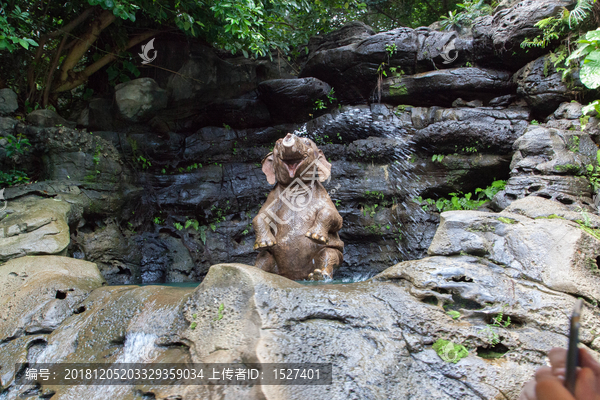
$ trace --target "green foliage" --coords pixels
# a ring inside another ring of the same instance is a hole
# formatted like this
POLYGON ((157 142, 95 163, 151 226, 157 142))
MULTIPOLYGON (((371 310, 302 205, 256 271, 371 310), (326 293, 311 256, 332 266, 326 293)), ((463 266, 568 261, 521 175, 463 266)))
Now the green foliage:
POLYGON ((469 355, 468 350, 462 345, 456 344, 450 341, 442 339, 438 339, 432 346, 433 349, 444 361, 449 362, 456 363, 469 355))
POLYGON ((518 222, 514 219, 505 217, 498 217, 497 220, 503 223, 510 224, 515 224, 518 222))
POLYGON ((6 172, 0 171, 0 187, 12 186, 20 184, 28 183, 30 179, 25 172, 17 170, 13 170, 10 172, 6 172))
POLYGON ((534 119, 535 120, 533 120, 529 123, 532 125, 539 125, 539 122, 538 121, 534 119))
POLYGON ((33 22, 28 11, 23 11, 17 4, 9 13, 7 9, 7 4, 0 2, 0 51, 7 51, 12 53, 19 46, 27 50, 29 49, 29 46, 38 46, 37 42, 31 38, 33 31, 33 22))
POLYGON ((220 321, 223 317, 224 305, 222 302, 219 306, 218 310, 217 315, 214 319, 216 321, 220 321))
MULTIPOLYGON (((582 108, 582 112, 585 116, 581 118, 583 118, 587 117, 586 123, 589 119, 589 115, 585 115, 595 111, 599 116, 600 114, 600 100, 594 100, 594 101, 587 105, 582 108)), ((585 124, 582 124, 582 129, 583 127, 585 124)))
POLYGON ((153 220, 154 224, 159 225, 165 224, 163 223, 165 222, 163 218, 156 216, 153 220))
MULTIPOLYGON (((135 64, 136 61, 133 55, 129 52, 123 52, 116 62, 112 63, 106 70, 110 86, 114 86, 120 83, 123 83, 139 77, 141 73, 135 64)), ((93 57, 94 61, 100 60, 101 55, 97 52, 93 57)))
POLYGON ((7 144, 5 145, 6 157, 11 158, 14 154, 21 155, 25 154, 28 147, 31 147, 31 143, 29 141, 24 135, 19 133, 16 137, 12 134, 8 134, 3 137, 0 137, 0 140, 3 139, 7 141, 7 144))
POLYGON ((594 4, 596 0, 578 0, 576 5, 574 9, 570 12, 568 16, 568 20, 569 28, 571 28, 575 25, 577 25, 584 21, 591 12, 593 8, 593 4, 594 4))
POLYGON ((384 199, 384 195, 382 192, 378 191, 367 191, 369 190, 365 191, 365 196, 368 201, 383 201, 384 199))
POLYGON ((580 72, 580 80, 585 86, 591 89, 597 89, 600 85, 600 28, 596 29, 597 30, 587 32, 584 39, 578 40, 579 48, 567 58, 567 63, 573 62, 579 60, 580 72))
POLYGON ((432 161, 435 162, 442 162, 444 158, 444 155, 440 154, 434 154, 432 157, 432 161))
POLYGON ((378 206, 378 204, 374 204, 372 205, 364 205, 363 210, 363 214, 366 218, 367 215, 371 217, 371 218, 375 216, 377 211, 376 210, 378 206))
POLYGON ((177 222, 173 223, 173 226, 179 231, 183 230, 184 228, 182 224, 177 222))
POLYGON ((570 151, 575 152, 579 152, 580 140, 579 136, 575 135, 574 135, 567 140, 567 145, 570 151))
POLYGON ((471 27, 475 19, 481 16, 491 15, 493 10, 490 5, 486 4, 484 0, 467 0, 461 3, 455 5, 461 9, 461 11, 456 10, 448 12, 448 16, 444 15, 440 17, 441 21, 441 26, 446 30, 455 30, 459 31, 465 28, 471 27))
POLYGON ((385 47, 386 52, 388 53, 389 57, 392 57, 397 51, 397 45, 394 43, 390 44, 387 44, 385 47))
POLYGON ((450 193, 451 199, 441 198, 435 200, 430 198, 428 199, 424 199, 420 196, 412 200, 421 206, 424 211, 427 211, 435 209, 439 212, 455 210, 472 210, 481 207, 493 198, 499 191, 503 190, 506 184, 506 181, 500 180, 495 181, 489 186, 485 188, 478 188, 475 190, 476 198, 473 198, 473 193, 450 193))
POLYGON ((328 108, 330 104, 333 104, 338 99, 335 97, 335 93, 334 88, 331 88, 329 92, 326 95, 327 100, 325 101, 321 99, 319 99, 315 100, 313 108, 316 111, 328 108))
POLYGON ((93 164, 94 168, 94 171, 87 175, 84 179, 89 182, 90 182, 96 179, 98 175, 102 172, 98 169, 101 156, 101 152, 103 149, 101 145, 97 143, 96 148, 96 149, 92 157, 93 164))
POLYGON ((195 321, 191 323, 190 328, 192 330, 194 330, 197 326, 197 321, 196 323, 195 321))
POLYGON ((492 324, 487 324, 485 328, 480 331, 485 335, 488 342, 491 346, 497 345, 500 341, 498 330, 498 328, 507 328, 511 323, 510 317, 506 317, 504 320, 503 309, 496 316, 492 318, 492 324))
MULTIPOLYGON (((4 147, 7 158, 11 158, 16 155, 22 155, 26 153, 31 144, 27 138, 23 134, 19 134, 15 137, 13 134, 8 134, 0 138, 6 140, 6 143, 4 147)), ((27 183, 30 179, 24 171, 17 170, 14 166, 11 172, 6 172, 0 171, 0 187, 11 186, 27 183)))
POLYGON ((600 187, 600 150, 598 150, 596 156, 596 165, 590 164, 586 165, 586 175, 595 193, 600 187))
POLYGON ((459 318, 460 318, 461 315, 460 312, 459 312, 455 310, 451 310, 446 312, 446 314, 447 314, 455 320, 459 318))
POLYGON ((136 159, 139 164, 144 170, 148 169, 152 165, 150 161, 146 158, 141 155, 138 155, 136 159))

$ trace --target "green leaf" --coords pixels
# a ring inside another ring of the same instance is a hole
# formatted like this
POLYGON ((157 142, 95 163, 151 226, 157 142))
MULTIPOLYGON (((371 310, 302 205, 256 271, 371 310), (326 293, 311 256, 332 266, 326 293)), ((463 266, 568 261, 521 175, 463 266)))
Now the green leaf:
POLYGON ((580 78, 582 83, 587 87, 591 89, 597 89, 600 85, 600 51, 594 51, 588 55, 584 61, 584 64, 580 72, 580 78))

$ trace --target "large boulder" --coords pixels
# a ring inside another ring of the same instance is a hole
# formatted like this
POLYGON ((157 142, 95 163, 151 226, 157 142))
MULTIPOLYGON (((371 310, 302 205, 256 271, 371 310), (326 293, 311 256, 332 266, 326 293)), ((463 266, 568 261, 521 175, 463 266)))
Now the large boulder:
POLYGON ((374 97, 379 98, 386 103, 399 104, 449 106, 458 98, 469 100, 478 99, 488 101, 495 97, 513 92, 516 87, 511 81, 511 76, 509 72, 470 67, 472 68, 461 68, 440 70, 405 76, 394 76, 383 80, 381 84, 381 94, 379 95, 379 87, 374 90, 374 97))
POLYGON ((166 108, 168 99, 167 93, 164 89, 160 88, 156 82, 150 78, 141 78, 120 84, 115 87, 115 101, 121 117, 126 121, 135 122, 141 122, 146 121, 153 117, 157 111, 166 108))
POLYGON ((543 32, 535 25, 540 20, 557 15, 562 12, 563 8, 575 4, 577 0, 525 0, 515 3, 513 2, 504 2, 514 5, 498 10, 491 16, 481 17, 475 20, 473 28, 473 46, 476 60, 490 66, 501 63, 514 71, 526 63, 540 56, 546 52, 542 47, 522 48, 521 43, 526 39, 532 39, 543 32))
MULTIPOLYGON (((557 72, 552 61, 546 56, 542 56, 524 66, 513 76, 513 80, 518 87, 516 92, 526 100, 529 105, 533 110, 541 115, 545 116, 555 111, 561 103, 572 100, 582 93, 582 85, 568 84, 562 80, 562 73, 557 72)), ((575 82, 579 81, 577 74, 573 78, 575 82)))
POLYGON ((597 147, 589 134, 580 131, 556 129, 541 125, 530 125, 524 135, 515 141, 514 146, 515 151, 511 164, 511 176, 504 191, 500 192, 494 200, 503 209, 512 201, 532 194, 550 199, 555 199, 564 204, 569 205, 573 209, 581 207, 589 210, 593 203, 590 183, 586 177, 588 166, 596 165, 597 147))
POLYGON ((54 111, 49 109, 39 109, 33 111, 26 116, 26 121, 30 124, 36 126, 49 128, 50 127, 59 127, 63 126, 74 127, 76 123, 67 120, 63 118, 54 111))
MULTIPOLYGON (((141 287, 133 286, 112 286, 95 289, 89 296, 79 296, 76 309, 65 316, 66 320, 58 328, 46 331, 47 335, 35 336, 35 342, 18 340, 0 344, 0 354, 10 351, 13 357, 0 356, 3 392, 16 397, 25 392, 30 396, 33 391, 41 397, 56 396, 63 398, 94 399, 106 398, 123 399, 139 397, 136 393, 148 393, 152 386, 133 385, 111 386, 99 392, 97 386, 50 385, 42 383, 35 388, 18 384, 19 375, 15 378, 15 359, 22 362, 24 358, 30 363, 96 363, 100 364, 127 363, 190 363, 189 353, 185 344, 177 341, 176 333, 184 329, 187 324, 179 310, 192 288, 179 288, 152 286, 141 287)), ((38 283, 31 288, 46 295, 48 283, 38 283)), ((71 284, 75 290, 67 293, 66 299, 54 301, 68 302, 71 297, 76 298, 79 289, 71 284)), ((93 264, 72 259, 74 263, 93 264)), ((72 276, 78 276, 74 270, 72 276)), ((37 294, 37 299, 44 298, 37 294)))
POLYGON ((333 93, 329 94, 332 88, 326 83, 311 77, 312 78, 289 79, 279 79, 264 81, 258 87, 260 98, 268 107, 273 121, 278 122, 302 122, 306 121, 310 118, 310 114, 314 114, 318 109, 316 105, 317 100, 323 101, 324 106, 329 106, 331 102, 327 97, 328 94, 335 97, 333 93))
POLYGON ((18 109, 17 94, 13 90, 6 88, 0 90, 0 115, 8 114, 12 113, 18 109))
POLYGON ((407 28, 399 28, 391 31, 374 34, 370 28, 353 24, 350 29, 343 29, 326 35, 312 47, 307 60, 300 73, 300 77, 315 77, 329 84, 334 88, 338 98, 342 103, 359 104, 369 102, 372 93, 377 84, 377 79, 383 67, 387 73, 391 73, 390 67, 394 67, 409 75, 438 68, 460 65, 469 58, 471 42, 457 36, 456 32, 439 32, 426 28, 411 29, 407 28), (337 37, 343 37, 342 42, 336 43, 337 37), (390 56, 388 49, 395 49, 390 56))
POLYGON ((71 207, 67 202, 53 199, 49 199, 36 196, 28 196, 15 200, 5 202, 6 208, 2 213, 6 215, 0 222, 0 261, 6 261, 10 259, 27 255, 48 254, 64 255, 70 242, 68 219, 71 207))
POLYGON ((579 224, 558 218, 540 218, 534 219, 504 211, 499 214, 475 211, 451 211, 442 213, 440 225, 427 252, 431 255, 442 255, 447 256, 465 254, 483 257, 491 262, 508 269, 513 277, 540 283, 553 290, 600 301, 600 281, 598 261, 600 256, 600 239, 581 228, 579 224))
POLYGON ((30 256, 12 260, 0 266, 0 343, 14 339, 27 334, 52 332, 67 318, 76 312, 83 312, 79 308, 81 303, 85 300, 92 290, 102 286, 104 282, 95 264, 88 262, 65 257, 51 256, 30 256))

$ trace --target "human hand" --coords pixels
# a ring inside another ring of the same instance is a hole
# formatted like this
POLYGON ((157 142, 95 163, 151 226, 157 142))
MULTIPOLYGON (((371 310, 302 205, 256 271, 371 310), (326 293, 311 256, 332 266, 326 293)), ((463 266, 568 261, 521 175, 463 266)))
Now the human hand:
POLYGON ((575 387, 575 398, 564 386, 564 376, 566 373, 566 366, 567 350, 560 348, 553 348, 548 355, 551 366, 539 368, 535 375, 534 379, 526 383, 518 400, 600 400, 600 365, 585 349, 579 349, 579 361, 581 368, 578 370, 575 387))

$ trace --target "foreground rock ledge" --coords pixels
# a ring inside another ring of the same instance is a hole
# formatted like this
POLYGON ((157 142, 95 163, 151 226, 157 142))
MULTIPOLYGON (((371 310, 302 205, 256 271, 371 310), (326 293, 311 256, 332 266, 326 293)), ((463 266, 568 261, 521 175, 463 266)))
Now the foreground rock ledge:
MULTIPOLYGON (((368 281, 344 285, 305 285, 241 264, 220 264, 212 267, 202 284, 194 291, 184 307, 184 315, 191 325, 183 334, 183 341, 189 344, 193 362, 326 362, 334 364, 334 381, 332 386, 300 386, 222 387, 215 390, 250 399, 294 399, 298 398, 331 399, 365 398, 374 399, 402 398, 471 399, 516 399, 524 382, 530 378, 537 367, 545 363, 545 353, 553 346, 565 346, 567 342, 567 314, 556 310, 570 310, 576 298, 530 281, 512 278, 500 267, 475 257, 458 255, 450 257, 435 257, 400 263, 368 281), (499 340, 509 351, 498 359, 485 359, 479 356, 492 346, 488 323, 501 311, 514 321, 508 328, 496 328, 499 340), (455 364, 443 361, 431 347, 439 337, 467 347, 470 355, 455 364), (441 307, 445 304, 459 311, 460 317, 455 320, 441 307)), ((206 387, 181 387, 155 392, 158 398, 177 395, 187 398, 213 398, 217 393, 206 387)), ((598 313, 590 306, 586 306, 582 337, 583 343, 591 344, 598 313)))

